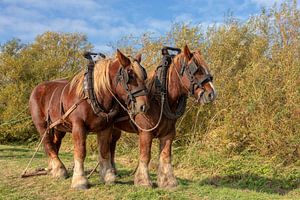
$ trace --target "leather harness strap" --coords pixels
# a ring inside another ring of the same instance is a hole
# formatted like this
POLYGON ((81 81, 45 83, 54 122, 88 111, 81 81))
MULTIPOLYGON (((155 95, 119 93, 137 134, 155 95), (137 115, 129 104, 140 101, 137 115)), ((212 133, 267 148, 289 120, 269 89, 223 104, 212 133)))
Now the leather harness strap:
MULTIPOLYGON (((95 63, 97 60, 91 55, 95 55, 95 53, 92 53, 88 52, 84 54, 84 57, 88 59, 89 61, 88 65, 87 65, 85 74, 84 75, 84 90, 85 94, 88 98, 88 101, 90 104, 94 113, 99 116, 103 117, 104 115, 109 120, 115 117, 119 111, 119 107, 117 103, 114 104, 112 109, 109 111, 105 110, 98 100, 97 99, 94 89, 94 75, 93 77, 95 63)), ((140 86, 135 88, 131 90, 129 90, 128 84, 130 80, 129 74, 128 73, 124 67, 120 67, 115 80, 118 85, 120 82, 127 93, 127 97, 126 104, 127 106, 131 104, 136 102, 136 97, 141 96, 147 95, 147 88, 144 86, 140 86)), ((138 62, 135 60, 131 61, 134 62, 138 62)), ((104 57, 100 55, 103 59, 104 57)))
POLYGON ((157 67, 155 74, 155 85, 156 91, 160 93, 161 95, 156 97, 159 98, 165 98, 163 109, 163 113, 166 118, 173 120, 177 119, 182 116, 186 108, 187 96, 184 95, 179 98, 177 103, 177 107, 174 112, 170 107, 168 100, 168 86, 167 82, 168 72, 170 66, 175 55, 170 55, 167 50, 176 51, 178 52, 176 53, 180 53, 181 50, 176 48, 168 47, 164 47, 162 50, 163 57, 161 65, 157 67))

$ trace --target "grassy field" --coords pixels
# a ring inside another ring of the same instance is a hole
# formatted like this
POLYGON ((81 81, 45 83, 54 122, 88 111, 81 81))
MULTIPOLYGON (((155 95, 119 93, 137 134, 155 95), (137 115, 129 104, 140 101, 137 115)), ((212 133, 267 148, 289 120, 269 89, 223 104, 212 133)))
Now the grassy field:
MULTIPOLYGON (((23 146, 5 145, 0 145, 0 173, 1 177, 0 186, 0 199, 300 199, 300 167, 296 165, 290 166, 274 165, 268 159, 250 155, 244 155, 234 156, 227 158, 212 154, 200 154, 195 161, 191 160, 190 162, 195 164, 181 164, 179 150, 174 149, 174 155, 175 173, 179 181, 179 185, 176 189, 168 190, 163 190, 156 187, 152 188, 146 188, 138 187, 133 185, 133 176, 130 175, 137 162, 137 151, 131 152, 118 152, 117 161, 120 177, 115 185, 105 185, 100 182, 97 173, 93 174, 90 179, 91 188, 85 191, 77 191, 70 188, 71 178, 63 180, 56 180, 48 176, 38 176, 21 179, 20 176, 35 149, 23 146)), ((63 148, 61 157, 71 175, 72 157, 71 149, 63 148)), ((31 170, 40 167, 45 167, 46 163, 46 159, 43 152, 39 152, 36 157, 32 165, 31 170)), ((86 169, 91 170, 97 162, 97 155, 89 155, 86 161, 86 169)), ((156 176, 155 167, 157 163, 153 162, 151 165, 151 175, 155 184, 156 176)))

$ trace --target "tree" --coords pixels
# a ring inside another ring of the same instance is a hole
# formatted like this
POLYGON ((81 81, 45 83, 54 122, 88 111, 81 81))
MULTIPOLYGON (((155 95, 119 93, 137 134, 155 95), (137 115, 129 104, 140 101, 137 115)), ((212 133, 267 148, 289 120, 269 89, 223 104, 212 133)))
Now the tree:
POLYGON ((64 33, 47 32, 36 37, 35 41, 31 44, 26 45, 22 44, 20 40, 14 39, 1 46, 0 61, 0 81, 1 85, 0 92, 0 124, 4 125, 0 125, 0 141, 12 141, 21 139, 25 140, 31 137, 36 137, 37 135, 35 130, 31 124, 27 110, 28 100, 32 89, 39 83, 48 80, 63 78, 67 78, 71 76, 84 66, 85 62, 82 56, 83 51, 91 49, 91 44, 87 42, 86 36, 78 33, 64 33), (26 119, 21 123, 15 123, 15 120, 26 119), (24 112, 20 114, 23 110, 24 112))

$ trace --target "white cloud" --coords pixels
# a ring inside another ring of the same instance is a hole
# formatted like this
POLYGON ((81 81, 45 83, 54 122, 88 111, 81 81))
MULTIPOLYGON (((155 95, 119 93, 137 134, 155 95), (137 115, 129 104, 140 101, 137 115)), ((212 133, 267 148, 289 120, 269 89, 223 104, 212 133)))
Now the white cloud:
POLYGON ((143 31, 145 32, 145 30, 153 33, 156 34, 160 34, 166 31, 171 27, 172 23, 171 21, 165 20, 160 20, 151 18, 147 18, 143 23, 144 23, 144 27, 147 28, 143 31))
MULTIPOLYGON (((105 3, 101 4, 91 0, 80 1, 66 0, 39 1, 29 0, 23 0, 22 2, 15 0, 1 0, 0 5, 0 39, 6 38, 5 40, 15 37, 19 38, 24 42, 31 42, 37 35, 47 31, 74 32, 78 32, 87 34, 90 40, 97 40, 101 41, 114 40, 128 34, 140 34, 145 31, 145 27, 139 27, 137 25, 127 22, 122 13, 119 13, 108 6, 105 6, 105 3)), ((109 49, 106 46, 105 49, 109 49)))
POLYGON ((106 55, 110 55, 113 50, 112 47, 108 46, 109 45, 98 44, 94 44, 94 46, 93 51, 98 52, 100 52, 106 55))
MULTIPOLYGON (((111 48, 106 45, 107 43, 114 42, 122 37, 131 34, 137 37, 147 31, 151 32, 158 36, 169 30, 173 22, 190 22, 193 24, 202 24, 202 26, 207 26, 213 22, 218 23, 222 21, 225 12, 228 7, 234 11, 239 12, 244 16, 244 11, 251 6, 255 5, 266 6, 272 5, 273 0, 243 0, 241 4, 236 4, 237 0, 217 1, 205 0, 178 0, 170 5, 166 5, 165 11, 169 12, 167 17, 162 18, 160 15, 155 16, 142 10, 136 9, 140 6, 134 7, 135 3, 116 0, 107 1, 85 0, 50 0, 46 1, 28 0, 0 0, 0 43, 14 37, 20 38, 24 42, 31 42, 37 35, 47 31, 72 32, 78 32, 87 34, 89 41, 95 44, 95 48, 104 49, 109 52, 111 48)), ((151 7, 144 2, 146 8, 157 9, 160 11, 162 8, 151 7)), ((284 0, 280 0, 276 2, 281 2, 284 0)))
POLYGON ((270 7, 274 5, 274 3, 277 3, 277 5, 282 3, 284 0, 250 0, 251 2, 256 4, 262 6, 270 7))
POLYGON ((195 19, 193 15, 189 13, 181 13, 183 14, 178 14, 180 15, 176 16, 174 20, 176 21, 174 22, 182 22, 191 23, 195 21, 195 19))

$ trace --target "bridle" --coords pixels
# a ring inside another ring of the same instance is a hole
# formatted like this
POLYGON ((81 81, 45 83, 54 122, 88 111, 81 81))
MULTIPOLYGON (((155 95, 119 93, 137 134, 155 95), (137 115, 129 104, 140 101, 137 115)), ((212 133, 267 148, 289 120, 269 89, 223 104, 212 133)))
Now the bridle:
POLYGON ((201 66, 201 68, 199 68, 196 64, 194 60, 194 58, 192 58, 192 60, 187 64, 186 64, 183 62, 181 62, 181 68, 180 73, 179 73, 181 80, 184 74, 185 73, 190 82, 190 86, 188 90, 190 94, 190 95, 194 95, 195 91, 199 88, 202 89, 202 94, 199 95, 199 97, 203 94, 205 90, 204 85, 209 82, 212 82, 214 77, 201 66), (201 70, 203 74, 203 77, 199 80, 195 78, 195 74, 199 71, 197 70, 201 70))
MULTIPOLYGON (((186 63, 181 60, 180 73, 177 70, 175 66, 174 67, 182 86, 188 91, 190 95, 194 95, 196 90, 200 87, 202 89, 200 94, 198 96, 197 101, 199 101, 205 92, 205 88, 204 85, 208 82, 212 81, 213 79, 212 75, 206 71, 202 66, 202 69, 198 67, 192 57, 192 59, 190 62, 186 63), (190 87, 186 88, 182 80, 185 73, 190 82, 190 87), (203 74, 200 80, 196 79, 195 74, 201 69, 203 74)), ((163 99, 167 99, 167 86, 168 88, 167 81, 168 70, 175 56, 181 53, 181 49, 177 48, 169 47, 163 47, 162 52, 163 57, 162 64, 157 68, 156 75, 156 80, 155 84, 157 89, 160 93, 161 98, 164 97, 163 99), (168 53, 169 51, 177 53, 175 54, 168 53)), ((177 119, 182 116, 185 110, 187 96, 182 94, 178 100, 176 110, 172 109, 167 100, 164 103, 164 108, 163 112, 166 117, 172 120, 177 119)))
MULTIPOLYGON (((129 88, 129 83, 131 78, 128 73, 128 72, 124 67, 120 67, 116 77, 116 86, 119 84, 121 84, 125 90, 127 95, 127 97, 126 104, 128 108, 132 103, 134 107, 134 105, 136 102, 136 98, 140 96, 144 96, 148 94, 147 88, 143 85, 137 87, 131 90, 129 88)), ((132 64, 136 64, 134 62, 140 66, 144 72, 143 67, 135 60, 132 61, 132 64)), ((147 76, 148 75, 144 75, 145 80, 147 76)))
MULTIPOLYGON (((105 58, 105 54, 97 53, 85 52, 84 57, 89 60, 89 62, 86 68, 86 71, 84 75, 84 88, 85 94, 88 98, 88 102, 89 102, 95 114, 99 116, 105 116, 108 118, 114 117, 117 113, 117 108, 118 104, 114 105, 112 110, 106 111, 97 99, 95 94, 93 81, 94 82, 93 76, 94 66, 97 60, 105 58)), ((146 87, 143 85, 135 88, 131 90, 129 89, 129 85, 131 77, 129 75, 127 71, 122 65, 119 70, 115 79, 116 85, 121 84, 125 91, 127 95, 126 105, 128 108, 131 104, 133 109, 136 102, 136 97, 143 96, 148 94, 146 87)), ((117 101, 121 106, 123 108, 128 112, 130 111, 125 108, 117 98, 109 88, 110 92, 117 101)), ((145 71, 139 63, 135 60, 131 63, 135 62, 145 71)), ((144 77, 147 78, 146 74, 144 77)))

